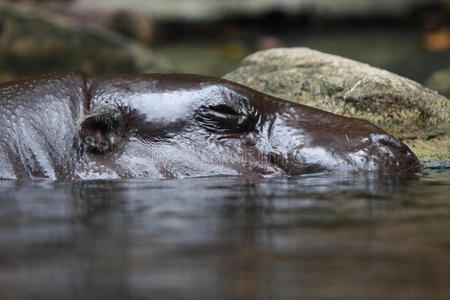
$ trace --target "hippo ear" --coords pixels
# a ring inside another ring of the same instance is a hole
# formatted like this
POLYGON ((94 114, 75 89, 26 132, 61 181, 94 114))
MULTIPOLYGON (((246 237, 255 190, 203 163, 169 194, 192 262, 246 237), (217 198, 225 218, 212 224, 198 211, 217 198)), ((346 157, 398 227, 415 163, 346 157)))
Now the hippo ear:
POLYGON ((90 152, 100 154, 112 151, 117 148, 118 134, 118 122, 115 120, 105 115, 94 115, 88 117, 81 122, 80 134, 80 138, 86 150, 90 152))
POLYGON ((217 105, 209 106, 202 105, 196 110, 195 117, 199 124, 208 131, 215 133, 220 133, 224 134, 231 133, 244 133, 252 130, 254 126, 254 118, 251 116, 239 113, 234 109, 230 106, 225 104, 221 104, 217 105))

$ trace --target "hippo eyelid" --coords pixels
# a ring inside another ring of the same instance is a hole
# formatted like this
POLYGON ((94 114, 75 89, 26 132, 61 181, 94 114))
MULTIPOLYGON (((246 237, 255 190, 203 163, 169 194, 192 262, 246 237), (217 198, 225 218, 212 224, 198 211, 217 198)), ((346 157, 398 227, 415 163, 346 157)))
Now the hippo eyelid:
POLYGON ((203 105, 198 108, 195 113, 195 118, 204 129, 210 132, 217 133, 244 133, 250 131, 253 123, 253 118, 249 118, 249 116, 239 113, 234 109, 230 106, 225 104, 218 104, 209 106, 203 105))
MULTIPOLYGON (((239 113, 234 110, 231 106, 224 104, 219 104, 217 105, 211 106, 207 106, 208 109, 216 112, 231 115, 239 115, 239 113)), ((206 106, 203 106, 200 108, 204 107, 206 106)))

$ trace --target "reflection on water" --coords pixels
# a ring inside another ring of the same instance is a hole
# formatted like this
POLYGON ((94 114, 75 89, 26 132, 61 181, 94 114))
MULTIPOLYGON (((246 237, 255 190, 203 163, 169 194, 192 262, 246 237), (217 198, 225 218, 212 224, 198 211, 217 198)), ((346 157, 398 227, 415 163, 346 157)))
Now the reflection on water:
POLYGON ((199 178, 195 179, 57 182, 39 181, 30 182, 0 181, 0 299, 323 299, 446 299, 450 290, 448 284, 450 277, 450 174, 449 170, 433 173, 415 180, 345 176, 313 175, 290 179, 199 178))

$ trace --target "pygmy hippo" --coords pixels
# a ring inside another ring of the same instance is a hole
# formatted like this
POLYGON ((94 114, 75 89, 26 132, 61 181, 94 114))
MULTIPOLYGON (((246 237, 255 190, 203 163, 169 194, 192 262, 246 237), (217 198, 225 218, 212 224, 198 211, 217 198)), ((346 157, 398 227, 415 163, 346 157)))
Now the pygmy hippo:
POLYGON ((363 172, 393 174, 414 174, 420 170, 419 161, 407 146, 367 121, 337 115, 263 94, 241 85, 225 80, 195 75, 172 75, 150 74, 138 76, 98 77, 75 72, 66 72, 0 84, 0 179, 46 178, 55 179, 129 178, 169 178, 228 175, 268 177, 280 177, 319 172, 363 172))

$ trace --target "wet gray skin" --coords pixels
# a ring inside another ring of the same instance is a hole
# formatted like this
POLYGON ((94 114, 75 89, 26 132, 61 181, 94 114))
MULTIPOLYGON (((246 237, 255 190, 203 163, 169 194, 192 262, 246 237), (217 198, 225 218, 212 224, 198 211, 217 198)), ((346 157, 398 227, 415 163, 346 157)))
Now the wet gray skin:
POLYGON ((121 178, 161 178, 229 175, 267 177, 279 177, 318 172, 379 172, 389 174, 414 174, 420 170, 420 165, 415 155, 402 143, 366 121, 336 115, 262 94, 243 86, 224 80, 194 75, 167 75, 151 74, 138 76, 94 77, 79 73, 61 73, 0 85, 0 178, 7 179, 41 178, 62 179, 121 178))

